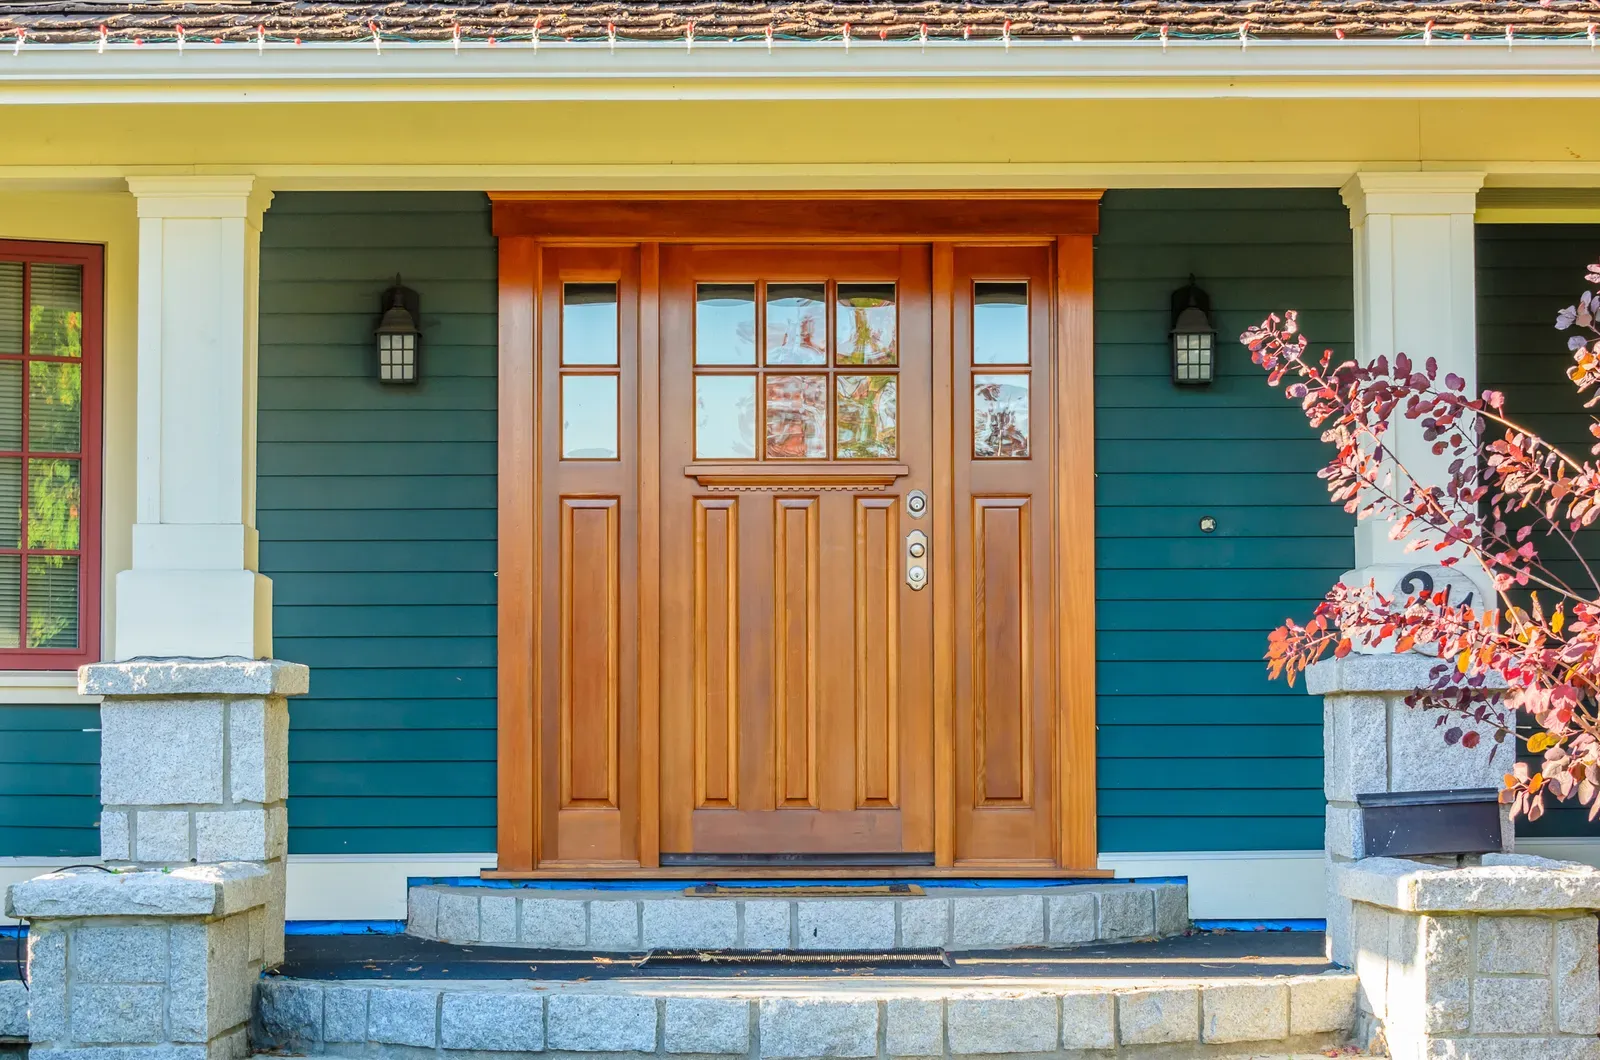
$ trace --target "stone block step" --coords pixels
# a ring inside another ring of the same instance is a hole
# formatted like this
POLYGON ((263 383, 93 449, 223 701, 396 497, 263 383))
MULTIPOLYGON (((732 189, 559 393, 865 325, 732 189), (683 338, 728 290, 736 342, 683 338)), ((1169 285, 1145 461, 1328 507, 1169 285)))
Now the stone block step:
POLYGON ((1302 976, 1123 980, 1014 978, 801 980, 780 978, 623 980, 574 983, 530 980, 398 982, 363 980, 266 979, 261 983, 254 1039, 258 1050, 351 1057, 403 1055, 392 1047, 521 1054, 743 1057, 752 1060, 806 1060, 823 1057, 1079 1056, 1083 1050, 1113 1050, 1127 1057, 1258 1056, 1324 1050, 1344 1043, 1353 1025, 1358 981, 1350 972, 1302 976))
POLYGON ((408 894, 407 934, 449 942, 609 953, 669 949, 895 952, 939 948, 955 951, 1075 946, 1182 934, 1189 926, 1186 885, 1174 883, 1098 883, 1017 888, 926 887, 921 894, 839 897, 807 893, 792 897, 741 897, 736 891, 708 896, 688 896, 681 890, 569 890, 446 884, 412 886, 408 894))
POLYGON ((15 979, 0 979, 0 1046, 10 1043, 26 1042, 28 1034, 27 1007, 27 992, 22 981, 15 979))

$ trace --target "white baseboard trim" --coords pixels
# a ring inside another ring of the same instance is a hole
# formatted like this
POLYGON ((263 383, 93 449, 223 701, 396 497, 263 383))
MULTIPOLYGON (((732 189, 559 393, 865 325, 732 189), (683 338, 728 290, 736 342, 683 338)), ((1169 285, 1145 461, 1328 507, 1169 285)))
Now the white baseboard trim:
POLYGON ((1100 853, 1097 864, 1123 878, 1172 876, 1187 877, 1191 918, 1205 920, 1257 920, 1324 919, 1326 892, 1324 853, 1320 850, 1265 850, 1251 851, 1100 853))
POLYGON ((482 868, 493 868, 497 859, 494 853, 466 853, 458 854, 289 855, 287 873, 287 920, 353 921, 400 920, 406 917, 406 880, 413 877, 477 876, 482 868))
MULTIPOLYGON (((1322 851, 1208 851, 1196 852, 1102 853, 1098 864, 1121 877, 1186 877, 1189 882, 1191 914, 1194 918, 1262 920, 1321 918, 1324 914, 1325 887, 1322 851)), ((497 860, 492 853, 447 854, 291 855, 288 860, 288 919, 297 920, 371 921, 404 919, 406 903, 406 879, 420 877, 474 876, 497 860)), ((1600 864, 1599 840, 1526 840, 1520 847, 1526 852, 1600 864)), ((0 858, 0 889, 64 865, 95 860, 80 858, 0 858)), ((0 923, 14 923, 0 916, 0 923)))

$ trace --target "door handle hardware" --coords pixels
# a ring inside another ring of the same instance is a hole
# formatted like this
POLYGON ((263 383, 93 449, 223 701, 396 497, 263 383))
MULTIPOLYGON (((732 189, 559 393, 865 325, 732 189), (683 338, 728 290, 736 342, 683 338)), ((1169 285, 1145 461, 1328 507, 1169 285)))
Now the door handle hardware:
POLYGON ((920 519, 926 515, 929 507, 927 496, 922 490, 913 490, 907 495, 906 502, 907 513, 913 518, 920 519))
POLYGON ((928 583, 927 557, 928 551, 928 538, 922 530, 913 530, 907 535, 905 544, 906 560, 906 582, 912 590, 922 590, 928 583))

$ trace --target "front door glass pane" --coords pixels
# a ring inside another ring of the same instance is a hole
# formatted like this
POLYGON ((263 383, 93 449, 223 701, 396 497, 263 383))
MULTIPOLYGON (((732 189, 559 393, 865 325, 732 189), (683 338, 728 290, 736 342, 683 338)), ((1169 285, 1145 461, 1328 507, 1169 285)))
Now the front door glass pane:
POLYGON ((619 455, 618 426, 618 378, 614 375, 567 375, 562 378, 562 459, 616 459, 619 455))
POLYGON ((974 456, 981 458, 1021 458, 1029 455, 1029 378, 1027 374, 978 374, 974 377, 974 456))
POLYGON ((699 365, 754 365, 756 361, 756 296, 754 283, 735 284, 703 283, 697 285, 695 325, 695 362, 699 365))
POLYGON ((836 377, 836 412, 837 434, 836 455, 841 458, 892 458, 897 455, 897 409, 896 376, 878 374, 874 375, 840 375, 836 377))
POLYGON ((982 281, 974 283, 973 319, 973 359, 975 364, 1025 364, 1029 362, 1028 341, 1028 286, 1026 282, 1005 282, 982 281))
POLYGON ((825 309, 826 285, 822 283, 789 284, 775 283, 767 286, 767 346, 766 363, 770 365, 820 365, 826 363, 826 320, 825 309))
POLYGON ((768 375, 766 379, 766 455, 770 458, 826 458, 828 454, 827 425, 827 377, 819 375, 768 375))
POLYGON ((837 287, 836 359, 838 364, 892 366, 897 363, 896 290, 893 283, 839 283, 837 287))
POLYGON ((752 375, 701 375, 695 379, 696 412, 695 453, 697 459, 748 459, 756 457, 756 377, 752 375))
POLYGON ((562 364, 567 365, 614 365, 618 363, 618 316, 617 283, 568 283, 564 285, 562 323, 562 364))

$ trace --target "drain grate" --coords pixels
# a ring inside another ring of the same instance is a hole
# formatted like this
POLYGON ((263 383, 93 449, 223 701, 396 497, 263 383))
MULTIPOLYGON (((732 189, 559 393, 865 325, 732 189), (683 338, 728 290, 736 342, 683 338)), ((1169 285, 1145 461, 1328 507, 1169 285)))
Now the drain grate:
POLYGON ((893 883, 828 886, 799 884, 794 885, 738 886, 711 883, 695 885, 686 889, 683 894, 693 897, 827 898, 844 897, 888 897, 921 895, 925 893, 919 884, 894 882, 893 883))
POLYGON ((636 967, 650 969, 718 966, 723 967, 734 966, 771 969, 817 967, 876 969, 906 969, 954 966, 947 953, 939 948, 890 953, 857 951, 834 952, 824 951, 791 952, 767 951, 683 950, 653 950, 636 967))

